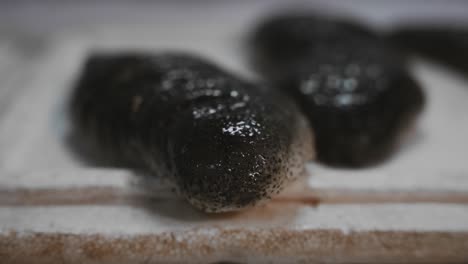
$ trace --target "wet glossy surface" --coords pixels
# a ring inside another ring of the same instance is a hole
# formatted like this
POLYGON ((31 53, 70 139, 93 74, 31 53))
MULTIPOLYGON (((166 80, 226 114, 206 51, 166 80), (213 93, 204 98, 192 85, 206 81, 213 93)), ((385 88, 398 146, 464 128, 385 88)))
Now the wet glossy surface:
POLYGON ((383 44, 379 38, 366 29, 350 23, 337 22, 311 17, 292 19, 273 19, 259 28, 254 45, 265 58, 266 77, 293 97, 308 117, 315 132, 318 158, 329 164, 355 167, 373 164, 390 154, 402 131, 422 108, 425 99, 420 87, 409 75, 404 68, 399 54, 383 44), (281 40, 271 45, 271 39, 281 40))
POLYGON ((213 65, 193 56, 168 54, 162 55, 129 54, 125 55, 97 55, 89 57, 73 96, 72 109, 75 125, 88 138, 101 148, 116 155, 123 160, 130 160, 158 175, 169 175, 174 179, 181 193, 195 206, 206 211, 229 211, 251 205, 270 197, 283 188, 285 184, 297 176, 311 154, 311 147, 294 147, 298 131, 305 131, 310 144, 310 132, 296 107, 284 98, 238 79, 213 65))
POLYGON ((408 51, 408 52, 422 55, 447 65, 468 75, 468 28, 453 27, 445 26, 435 26, 431 27, 426 25, 427 26, 413 26, 403 27, 389 35, 389 40, 393 42, 398 46, 408 51))

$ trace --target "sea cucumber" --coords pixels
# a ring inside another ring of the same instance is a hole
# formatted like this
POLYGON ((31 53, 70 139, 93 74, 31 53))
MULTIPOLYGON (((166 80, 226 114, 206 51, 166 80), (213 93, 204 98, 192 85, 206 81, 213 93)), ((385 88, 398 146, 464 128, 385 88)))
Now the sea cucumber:
POLYGON ((304 164, 314 156, 312 132, 307 121, 293 103, 275 91, 242 80, 213 64, 193 55, 170 53, 160 54, 125 53, 121 54, 95 54, 89 57, 77 82, 71 102, 71 117, 79 134, 103 150, 140 166, 156 176, 166 176, 174 181, 180 194, 196 207, 207 212, 219 212, 237 210, 270 198, 277 193, 288 183, 304 173, 304 164))

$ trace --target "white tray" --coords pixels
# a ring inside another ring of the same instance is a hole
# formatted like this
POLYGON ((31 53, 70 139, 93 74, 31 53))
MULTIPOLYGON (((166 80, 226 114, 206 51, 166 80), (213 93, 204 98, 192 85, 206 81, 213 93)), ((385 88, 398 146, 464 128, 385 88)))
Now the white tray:
POLYGON ((3 263, 39 262, 114 263, 168 261, 214 262, 219 261, 262 262, 376 262, 458 262, 468 261, 468 139, 468 81, 439 66, 418 60, 413 63, 412 70, 428 94, 426 108, 412 134, 400 150, 389 160, 377 167, 359 170, 330 169, 311 162, 308 166, 309 175, 305 180, 305 191, 287 193, 265 205, 241 213, 210 216, 198 212, 179 199, 165 194, 164 185, 154 195, 140 190, 135 173, 125 169, 100 167, 77 153, 70 147, 69 128, 64 110, 71 85, 88 51, 96 49, 188 50, 199 53, 225 67, 248 78, 256 78, 246 66, 246 56, 242 51, 241 38, 252 19, 248 17, 240 22, 233 16, 226 16, 224 23, 192 22, 178 23, 165 16, 166 27, 137 26, 132 25, 104 26, 71 33, 62 32, 39 39, 41 46, 29 53, 30 45, 23 47, 9 37, 0 39, 0 254, 3 263))

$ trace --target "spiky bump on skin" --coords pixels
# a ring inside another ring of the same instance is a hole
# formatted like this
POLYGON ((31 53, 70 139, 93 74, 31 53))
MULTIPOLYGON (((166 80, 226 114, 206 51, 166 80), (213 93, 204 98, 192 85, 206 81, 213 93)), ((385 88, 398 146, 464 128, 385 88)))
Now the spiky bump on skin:
POLYGON ((144 54, 104 55, 93 55, 88 59, 72 99, 72 116, 77 128, 93 142, 108 152, 118 155, 120 159, 132 161, 160 176, 167 175, 173 179, 182 195, 197 208, 209 212, 231 211, 247 207, 268 199, 303 172, 305 163, 313 157, 313 144, 301 145, 297 141, 312 142, 312 136, 306 120, 292 103, 276 93, 240 80, 211 64, 193 56, 169 54, 158 55, 144 54))
POLYGON ((292 96, 309 119, 315 133, 318 158, 325 163, 342 166, 357 167, 369 165, 379 161, 390 154, 403 131, 411 122, 424 105, 424 96, 420 87, 404 69, 403 61, 397 52, 386 46, 379 37, 374 35, 369 31, 354 24, 321 19, 313 17, 281 17, 267 22, 259 27, 253 44, 267 65, 266 77, 284 91, 292 96))

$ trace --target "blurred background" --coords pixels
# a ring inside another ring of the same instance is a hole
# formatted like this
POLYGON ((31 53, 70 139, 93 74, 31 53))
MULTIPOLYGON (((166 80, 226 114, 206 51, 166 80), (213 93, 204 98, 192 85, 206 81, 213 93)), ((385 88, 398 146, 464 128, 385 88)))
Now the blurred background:
POLYGON ((193 1, 151 1, 147 0, 133 1, 107 1, 103 0, 93 1, 61 1, 57 0, 27 1, 1 1, 0 12, 0 27, 1 31, 18 30, 31 31, 43 34, 59 30, 70 30, 112 24, 117 25, 121 24, 148 25, 156 26, 154 22, 168 21, 175 22, 185 25, 208 19, 217 24, 227 23, 232 20, 245 21, 260 13, 275 10, 282 10, 292 8, 309 8, 316 9, 321 12, 348 13, 382 26, 420 19, 448 21, 463 24, 468 22, 468 1, 460 0, 439 1, 433 0, 426 1, 418 0, 409 1, 405 0, 381 1, 365 0, 351 0, 347 1, 333 0, 287 1, 274 0, 238 1, 215 1, 211 0, 193 1))
MULTIPOLYGON (((123 1, 64 1, 54 0, 32 1, 0 1, 0 38, 12 37, 35 38, 36 42, 31 46, 39 46, 39 40, 85 34, 94 39, 100 38, 99 43, 105 42, 106 35, 126 35, 110 42, 123 44, 127 42, 140 43, 155 43, 173 49, 201 46, 206 47, 196 51, 203 53, 203 49, 216 54, 216 50, 226 46, 226 52, 240 51, 238 38, 246 36, 246 32, 259 20, 268 14, 290 10, 313 11, 320 14, 335 14, 349 16, 380 29, 389 29, 399 24, 422 21, 436 23, 462 25, 468 24, 468 1, 460 0, 443 1, 401 0, 388 1, 356 0, 345 1, 333 0, 289 1, 272 0, 240 1, 215 1, 211 0, 193 1, 123 1), (208 43, 221 43, 216 47, 208 43), (167 38, 173 39, 165 44, 167 38), (188 44, 187 39, 192 40, 188 44)), ((225 60, 228 67, 241 68, 231 59, 219 58, 225 60)), ((31 41, 22 41, 23 46, 31 41)))
POLYGON ((446 24, 464 25, 468 24, 468 1, 460 0, 443 1, 404 0, 386 1, 360 0, 341 1, 337 0, 288 1, 273 0, 239 1, 214 1, 210 0, 194 1, 123 1, 60 1, 56 0, 24 1, 0 1, 0 38, 28 39, 15 44, 31 49, 37 48, 47 40, 78 36, 93 39, 97 43, 110 43, 124 47, 146 47, 153 48, 153 44, 165 49, 193 49, 204 56, 208 52, 218 60, 223 60, 226 67, 249 74, 236 60, 237 54, 243 50, 239 38, 243 38, 256 22, 269 14, 290 10, 313 11, 320 14, 331 14, 348 16, 380 29, 390 29, 395 25, 421 21, 446 24), (224 54, 234 52, 231 56, 219 57, 219 53, 224 54))

